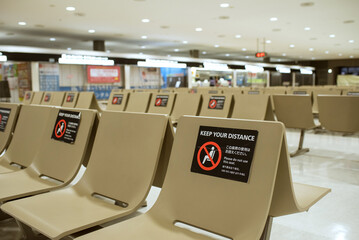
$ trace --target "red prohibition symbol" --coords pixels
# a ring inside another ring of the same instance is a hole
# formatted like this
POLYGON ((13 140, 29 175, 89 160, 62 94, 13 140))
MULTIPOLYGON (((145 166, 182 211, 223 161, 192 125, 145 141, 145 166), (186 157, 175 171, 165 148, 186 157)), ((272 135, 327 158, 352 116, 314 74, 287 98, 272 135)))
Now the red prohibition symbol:
POLYGON ((218 102, 214 99, 209 102, 209 107, 212 109, 216 107, 217 103, 218 102))
POLYGON ((61 138, 64 134, 66 129, 66 121, 63 119, 61 119, 57 124, 55 128, 55 135, 57 138, 61 138))
POLYGON ((112 101, 112 104, 116 104, 118 99, 117 97, 114 97, 112 101))
POLYGON ((2 115, 0 113, 0 123, 2 119, 2 115))
POLYGON ((160 106, 162 102, 162 100, 163 99, 159 98, 157 99, 156 100, 155 106, 156 104, 156 106, 160 106))
POLYGON ((219 164, 221 160, 221 156, 222 154, 221 149, 217 143, 210 141, 212 142, 208 142, 202 145, 198 151, 197 157, 197 161, 199 165, 203 170, 208 171, 215 169, 219 164), (206 146, 211 145, 213 146, 211 152, 215 150, 216 151, 218 152, 218 158, 216 162, 215 161, 213 157, 216 155, 214 154, 210 154, 210 153, 206 147, 206 146), (204 164, 207 159, 211 162, 212 166, 208 167, 204 166, 204 164), (206 155, 202 161, 201 157, 201 153, 203 149, 204 150, 206 155))

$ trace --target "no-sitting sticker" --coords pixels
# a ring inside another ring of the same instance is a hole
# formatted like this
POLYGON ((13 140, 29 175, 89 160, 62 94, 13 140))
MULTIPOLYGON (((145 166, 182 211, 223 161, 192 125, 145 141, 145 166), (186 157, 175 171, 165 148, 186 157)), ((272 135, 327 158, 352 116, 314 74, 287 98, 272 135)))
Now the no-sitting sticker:
POLYGON ((0 108, 0 131, 4 132, 5 131, 9 116, 10 115, 11 109, 5 108, 0 108))
POLYGON ((167 105, 169 96, 167 95, 157 95, 156 98, 155 103, 155 107, 166 107, 167 105))
POLYGON ((81 112, 69 111, 63 110, 59 110, 58 117, 57 117, 51 138, 55 140, 60 141, 67 143, 73 144, 75 142, 80 122, 81 116, 81 112))
POLYGON ((204 126, 200 126, 191 168, 191 172, 203 174, 228 179, 247 183, 249 178, 252 161, 258 134, 258 131, 254 130, 241 129, 223 128, 204 126))
POLYGON ((212 96, 212 98, 211 96, 209 100, 208 107, 210 109, 216 109, 220 110, 223 109, 225 101, 225 96, 212 96))
POLYGON ((112 100, 112 104, 115 105, 121 105, 123 98, 123 94, 114 94, 112 100))

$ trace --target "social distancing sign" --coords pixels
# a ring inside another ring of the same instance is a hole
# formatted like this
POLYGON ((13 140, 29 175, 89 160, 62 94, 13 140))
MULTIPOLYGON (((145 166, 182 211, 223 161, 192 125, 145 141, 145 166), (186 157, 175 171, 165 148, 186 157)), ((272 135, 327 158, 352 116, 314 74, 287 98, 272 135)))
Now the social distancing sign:
POLYGON ((0 131, 4 132, 6 128, 7 123, 10 115, 11 109, 5 108, 0 108, 0 131))
POLYGON ((209 100, 208 107, 210 109, 215 109, 222 110, 224 107, 225 100, 225 96, 212 96, 212 98, 211 96, 209 100))
POLYGON ((115 105, 121 105, 123 98, 123 94, 114 94, 112 100, 112 104, 115 105))
POLYGON ((157 95, 156 98, 155 103, 155 107, 166 107, 168 102, 169 96, 167 95, 157 95))
POLYGON ((55 140, 60 141, 67 143, 73 144, 75 142, 77 134, 79 127, 81 116, 81 112, 69 111, 63 110, 59 110, 59 111, 55 124, 51 138, 55 140))
POLYGON ((251 166, 258 134, 258 131, 255 130, 241 129, 223 128, 204 126, 200 126, 198 134, 191 168, 191 172, 203 174, 238 181, 247 183, 249 178, 251 166))

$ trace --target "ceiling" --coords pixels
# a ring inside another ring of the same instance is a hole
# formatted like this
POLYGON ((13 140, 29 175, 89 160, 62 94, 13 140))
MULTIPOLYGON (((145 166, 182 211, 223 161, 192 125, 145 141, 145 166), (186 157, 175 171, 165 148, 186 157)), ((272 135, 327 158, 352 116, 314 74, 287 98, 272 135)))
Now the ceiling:
POLYGON ((253 0, 249 1, 231 0, 105 0, 97 1, 77 0, 1 0, 0 17, 0 45, 13 45, 63 49, 65 53, 77 50, 92 50, 93 40, 105 40, 107 50, 113 53, 129 53, 165 56, 174 56, 189 57, 189 49, 198 49, 201 57, 210 58, 251 61, 255 59, 254 54, 258 51, 267 51, 273 63, 297 60, 315 60, 359 58, 359 0, 253 0), (219 5, 228 2, 229 7, 224 8, 219 5), (75 11, 67 11, 66 7, 74 7, 75 11), (203 28, 200 32, 195 31, 196 28, 203 28), (26 25, 19 25, 19 22, 26 22, 26 25), (146 24, 142 19, 150 19, 146 24), (271 43, 262 44, 269 39, 271 43), (95 33, 88 33, 91 28, 95 33), (270 21, 275 17, 278 21, 270 21), (55 42, 49 39, 55 37, 55 42))

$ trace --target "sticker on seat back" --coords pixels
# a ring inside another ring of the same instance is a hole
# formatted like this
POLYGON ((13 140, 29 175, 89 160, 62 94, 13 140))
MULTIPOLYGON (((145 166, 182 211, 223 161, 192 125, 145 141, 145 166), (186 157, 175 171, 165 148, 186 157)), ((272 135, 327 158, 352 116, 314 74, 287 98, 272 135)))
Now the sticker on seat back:
POLYGON ((81 112, 70 111, 64 110, 59 110, 59 112, 53 129, 52 136, 51 138, 55 140, 60 141, 67 143, 72 144, 75 142, 80 123, 81 116, 81 112))
POLYGON ((258 131, 254 130, 211 127, 206 126, 200 126, 192 162, 191 171, 192 172, 198 173, 223 178, 247 183, 249 178, 250 171, 258 135, 258 131))
POLYGON ((123 98, 123 94, 114 94, 112 100, 112 104, 115 105, 121 105, 123 98))
POLYGON ((155 107, 166 107, 168 102, 169 96, 167 95, 157 95, 156 98, 155 103, 155 107))
POLYGON ((11 109, 5 108, 0 108, 0 131, 4 132, 5 131, 9 116, 10 115, 11 109))
POLYGON ((225 100, 225 96, 213 96, 211 97, 210 97, 208 105, 208 109, 215 109, 222 110, 224 107, 225 100))
POLYGON ((66 102, 73 102, 74 100, 75 94, 73 93, 68 93, 66 100, 66 102))

